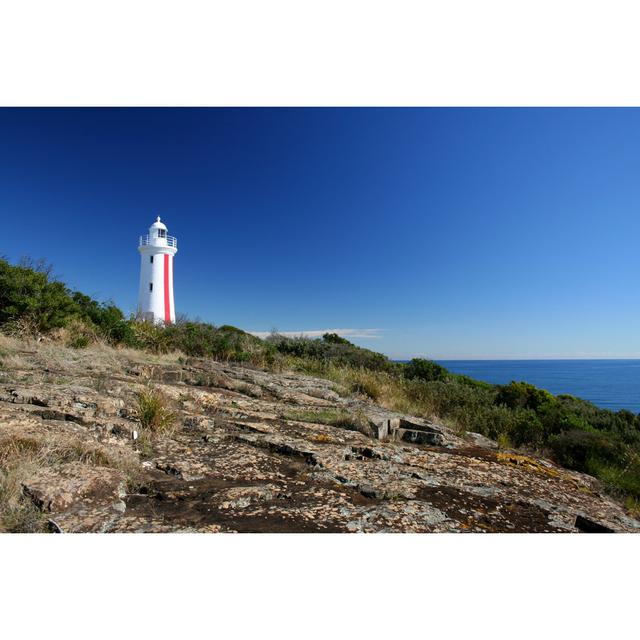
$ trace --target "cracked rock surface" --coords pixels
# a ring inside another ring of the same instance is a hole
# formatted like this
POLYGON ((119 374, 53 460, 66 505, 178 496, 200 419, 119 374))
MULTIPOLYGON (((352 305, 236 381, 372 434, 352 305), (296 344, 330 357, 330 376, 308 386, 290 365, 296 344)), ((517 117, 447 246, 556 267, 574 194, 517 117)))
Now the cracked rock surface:
POLYGON ((541 458, 499 450, 495 443, 475 434, 462 436, 440 425, 391 412, 360 397, 345 397, 334 383, 294 373, 272 373, 235 365, 105 348, 76 351, 48 345, 17 351, 0 373, 0 437, 76 438, 129 458, 136 469, 134 482, 125 470, 79 460, 36 469, 23 482, 23 494, 50 517, 51 527, 62 532, 577 532, 593 526, 619 532, 640 532, 640 525, 589 476, 563 469, 541 458), (145 452, 138 451, 130 435, 140 427, 135 416, 137 394, 151 385, 168 396, 178 417, 178 428, 170 437, 157 438, 145 452), (314 411, 365 415, 371 429, 358 430, 313 422, 314 411))

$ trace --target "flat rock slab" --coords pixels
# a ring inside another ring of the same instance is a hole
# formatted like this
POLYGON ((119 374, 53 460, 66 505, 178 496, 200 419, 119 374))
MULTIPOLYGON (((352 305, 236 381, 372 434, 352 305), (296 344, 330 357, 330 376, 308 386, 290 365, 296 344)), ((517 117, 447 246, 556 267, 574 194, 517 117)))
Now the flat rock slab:
POLYGON ((77 462, 61 464, 54 468, 46 468, 39 471, 23 483, 23 492, 37 506, 43 511, 51 515, 51 519, 55 521, 63 531, 90 531, 99 530, 102 524, 124 512, 125 506, 123 499, 126 495, 126 486, 124 474, 117 470, 105 467, 91 466, 77 462))

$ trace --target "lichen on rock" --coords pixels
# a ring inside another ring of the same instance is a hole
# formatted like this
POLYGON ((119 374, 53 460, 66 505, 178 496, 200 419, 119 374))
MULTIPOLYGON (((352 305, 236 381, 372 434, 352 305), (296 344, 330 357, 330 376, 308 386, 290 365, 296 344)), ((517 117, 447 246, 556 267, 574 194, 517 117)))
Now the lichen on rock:
POLYGON ((150 362, 147 353, 105 348, 86 349, 80 357, 62 347, 53 353, 37 346, 15 359, 0 378, 0 461, 7 503, 35 508, 62 532, 564 532, 598 528, 616 531, 640 531, 640 524, 590 477, 560 468, 543 458, 497 449, 497 444, 482 437, 464 439, 442 424, 388 410, 361 396, 339 395, 332 382, 291 372, 277 373, 193 358, 181 363, 176 355, 150 362), (175 418, 172 431, 145 434, 135 405, 143 390, 154 389, 175 418), (53 456, 50 444, 63 438, 66 444, 53 456), (56 374, 55 382, 41 373, 45 367, 56 374), (134 432, 148 437, 131 438, 134 432))

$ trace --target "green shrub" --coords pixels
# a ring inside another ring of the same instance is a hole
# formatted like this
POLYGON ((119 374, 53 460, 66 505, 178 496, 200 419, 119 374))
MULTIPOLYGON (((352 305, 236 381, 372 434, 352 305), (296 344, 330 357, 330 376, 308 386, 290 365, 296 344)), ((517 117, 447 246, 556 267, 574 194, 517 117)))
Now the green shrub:
POLYGON ((536 413, 544 428, 545 439, 566 431, 581 430, 590 430, 594 428, 580 415, 573 412, 563 405, 551 397, 551 400, 540 404, 537 408, 536 413))
POLYGON ((77 310, 69 291, 64 284, 53 279, 51 275, 51 268, 42 262, 34 263, 25 259, 18 265, 12 265, 4 259, 0 259, 0 325, 23 320, 23 326, 32 326, 34 331, 43 332, 64 326, 77 310))
POLYGON ((335 333, 326 333, 322 336, 322 340, 327 343, 347 345, 356 346, 354 345, 344 338, 335 333))
POLYGON ((407 379, 419 379, 428 382, 445 380, 449 375, 447 369, 433 361, 420 358, 413 359, 405 366, 404 375, 407 379))
POLYGON ((625 457, 624 447, 612 437, 604 433, 576 430, 570 430, 553 437, 548 441, 554 456, 559 464, 568 468, 586 472, 596 463, 606 464, 621 463, 625 457))
POLYGON ((513 381, 508 385, 498 386, 498 392, 495 400, 496 404, 502 404, 512 409, 520 408, 537 410, 543 403, 554 401, 554 397, 548 392, 525 382, 517 382, 513 381))
MULTIPOLYGON (((0 326, 27 328, 27 332, 45 333, 53 329, 60 328, 75 320, 82 320, 87 327, 91 327, 105 339, 115 344, 123 343, 129 346, 135 346, 134 334, 131 326, 125 319, 120 309, 112 303, 100 303, 79 292, 72 292, 62 283, 52 277, 50 267, 42 262, 35 263, 26 259, 17 265, 13 265, 0 258, 0 326)), ((89 332, 85 332, 85 337, 72 338, 75 347, 86 346, 91 340, 89 332)))
POLYGON ((329 338, 319 340, 301 337, 294 338, 273 334, 266 341, 276 352, 284 356, 288 356, 309 361, 316 361, 319 367, 329 362, 337 366, 347 366, 375 371, 393 372, 398 370, 399 365, 390 361, 386 356, 357 346, 335 334, 325 334, 329 338))
POLYGON ((156 353, 165 353, 171 350, 168 336, 163 327, 149 322, 144 322, 130 319, 129 323, 133 334, 133 343, 138 348, 156 353))
POLYGON ((598 478, 609 492, 620 497, 630 497, 637 503, 640 498, 640 463, 637 458, 636 453, 631 460, 625 464, 615 463, 607 463, 595 458, 590 460, 587 469, 588 473, 598 478))
POLYGON ((461 384, 473 387, 477 389, 490 390, 494 389, 494 385, 480 380, 476 380, 468 376, 461 374, 454 374, 450 373, 449 378, 461 384))
POLYGON ((516 447, 528 446, 539 450, 543 445, 545 441, 545 437, 544 426, 536 414, 530 410, 522 410, 517 412, 515 422, 510 432, 510 439, 516 447))
POLYGON ((91 323, 102 336, 106 340, 114 344, 122 344, 133 347, 137 346, 136 335, 132 324, 126 320, 121 310, 112 303, 101 303, 79 292, 74 292, 72 298, 78 309, 78 314, 82 319, 91 323))
POLYGON ((181 351, 187 355, 197 357, 208 357, 220 360, 240 362, 254 361, 261 362, 268 359, 266 355, 268 350, 260 339, 232 326, 227 325, 217 328, 210 324, 192 321, 183 321, 158 329, 167 345, 172 349, 181 351))

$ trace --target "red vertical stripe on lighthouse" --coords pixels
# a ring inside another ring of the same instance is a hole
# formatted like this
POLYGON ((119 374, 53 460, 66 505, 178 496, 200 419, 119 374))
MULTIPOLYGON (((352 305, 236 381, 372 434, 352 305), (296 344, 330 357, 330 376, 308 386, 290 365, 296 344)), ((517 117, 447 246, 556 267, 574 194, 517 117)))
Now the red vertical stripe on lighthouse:
POLYGON ((169 273, 170 265, 170 257, 167 253, 164 256, 164 307, 165 323, 168 324, 171 322, 171 314, 170 291, 170 271, 169 273))

